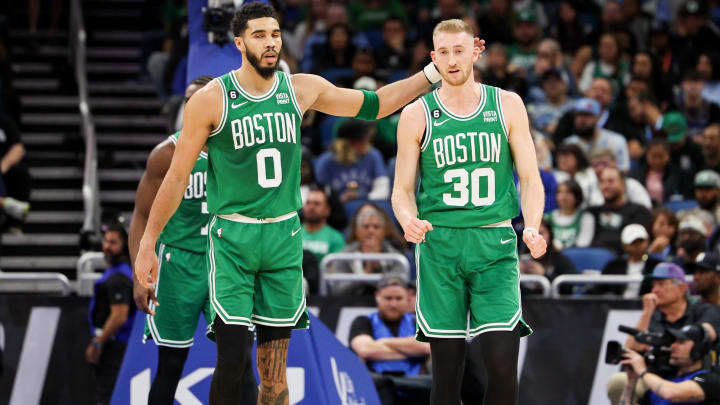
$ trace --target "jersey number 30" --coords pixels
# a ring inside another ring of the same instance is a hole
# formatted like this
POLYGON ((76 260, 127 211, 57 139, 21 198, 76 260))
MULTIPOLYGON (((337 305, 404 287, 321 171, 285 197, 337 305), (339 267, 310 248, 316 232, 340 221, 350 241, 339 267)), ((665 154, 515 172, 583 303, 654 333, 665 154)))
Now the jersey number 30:
POLYGON ((449 206, 466 206, 470 200, 474 206, 485 206, 493 204, 495 200, 495 178, 494 169, 485 167, 487 168, 476 168, 470 173, 465 169, 455 169, 447 170, 444 174, 444 179, 445 183, 452 183, 457 196, 453 196, 453 193, 443 193, 443 202, 449 206), (487 177, 487 195, 484 197, 480 197, 480 177, 487 177))
POLYGON ((258 184, 264 188, 274 188, 280 186, 282 180, 281 157, 279 149, 274 148, 260 149, 256 154, 257 166, 258 184), (273 168, 274 176, 273 178, 268 178, 266 164, 267 158, 271 159, 273 168))

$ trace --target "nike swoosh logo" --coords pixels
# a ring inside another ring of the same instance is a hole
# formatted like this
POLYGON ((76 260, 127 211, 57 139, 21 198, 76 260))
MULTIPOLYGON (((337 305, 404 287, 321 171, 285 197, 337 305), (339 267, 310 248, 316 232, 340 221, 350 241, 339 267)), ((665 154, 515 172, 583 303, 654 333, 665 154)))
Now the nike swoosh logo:
POLYGON ((248 102, 247 100, 246 102, 245 102, 238 104, 232 103, 231 105, 232 109, 235 109, 240 107, 248 102))
POLYGON ((506 244, 512 241, 514 239, 510 238, 512 239, 504 240, 501 239, 500 243, 502 244, 506 244))
POLYGON ((291 237, 293 237, 303 228, 298 228, 297 230, 291 233, 291 237))
POLYGON ((437 121, 433 123, 433 126, 438 127, 436 126, 440 126, 442 125, 450 119, 451 118, 448 118, 442 121, 438 122, 437 121))

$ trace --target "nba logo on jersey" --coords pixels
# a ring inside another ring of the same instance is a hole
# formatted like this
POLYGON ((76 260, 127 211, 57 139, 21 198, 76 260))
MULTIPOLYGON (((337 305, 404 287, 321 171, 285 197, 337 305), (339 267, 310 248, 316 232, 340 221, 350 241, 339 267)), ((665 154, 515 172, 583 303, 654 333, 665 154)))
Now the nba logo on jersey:
POLYGON ((277 93, 276 96, 277 104, 287 104, 290 102, 289 97, 287 93, 277 93))
POLYGON ((497 115, 496 111, 485 111, 483 112, 484 122, 493 122, 497 121, 497 115))

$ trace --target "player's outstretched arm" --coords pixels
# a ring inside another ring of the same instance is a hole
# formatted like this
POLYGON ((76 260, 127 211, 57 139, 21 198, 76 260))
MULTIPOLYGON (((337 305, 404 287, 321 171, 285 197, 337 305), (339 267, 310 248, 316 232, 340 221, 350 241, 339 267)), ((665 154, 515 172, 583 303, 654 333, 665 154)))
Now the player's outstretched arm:
POLYGON ((522 100, 516 93, 502 91, 501 100, 503 112, 507 122, 509 141, 514 163, 518 174, 521 194, 521 203, 525 227, 523 238, 534 258, 542 256, 546 252, 547 243, 538 232, 543 213, 545 196, 544 189, 539 173, 534 145, 530 131, 526 110, 522 100))
MULTIPOLYGON (((129 233, 129 247, 131 263, 135 263, 143 234, 146 226, 152 204, 163 180, 170 166, 175 146, 171 140, 167 139, 156 146, 151 152, 147 160, 146 169, 141 178, 136 193, 136 198, 129 233)), ((154 294, 154 289, 145 287, 139 281, 134 271, 133 283, 134 299, 138 308, 143 312, 153 313, 148 304, 149 298, 156 302, 154 294)))
POLYGON ((398 149, 395 171, 395 177, 391 200, 395 215, 403 229, 405 238, 409 242, 418 243, 422 241, 426 232, 432 230, 432 226, 428 221, 417 219, 418 212, 415 197, 416 179, 420 153, 420 146, 425 127, 425 116, 420 102, 416 101, 405 108, 401 114, 397 129, 398 149))
POLYGON ((216 82, 212 82, 193 95, 186 106, 184 113, 184 128, 176 146, 170 166, 153 202, 144 234, 141 240, 135 266, 136 278, 148 288, 148 274, 150 274, 153 282, 157 282, 157 258, 154 251, 158 236, 179 205, 188 182, 189 175, 203 146, 206 142, 213 127, 213 123, 219 122, 221 111, 219 103, 222 97, 221 90, 216 82))

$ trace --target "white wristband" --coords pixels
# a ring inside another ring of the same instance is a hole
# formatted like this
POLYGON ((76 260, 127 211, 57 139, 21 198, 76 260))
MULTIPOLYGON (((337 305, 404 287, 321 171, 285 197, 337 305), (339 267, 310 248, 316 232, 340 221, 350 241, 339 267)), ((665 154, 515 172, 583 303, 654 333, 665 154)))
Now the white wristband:
POLYGON ((524 227, 523 234, 526 230, 527 231, 531 230, 536 232, 537 234, 538 232, 539 231, 535 228, 531 227, 526 227, 525 229, 524 227))
POLYGON ((433 62, 430 62, 429 64, 424 67, 423 71, 428 81, 432 84, 436 83, 442 80, 442 77, 433 62))

